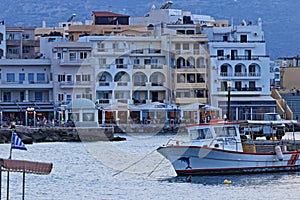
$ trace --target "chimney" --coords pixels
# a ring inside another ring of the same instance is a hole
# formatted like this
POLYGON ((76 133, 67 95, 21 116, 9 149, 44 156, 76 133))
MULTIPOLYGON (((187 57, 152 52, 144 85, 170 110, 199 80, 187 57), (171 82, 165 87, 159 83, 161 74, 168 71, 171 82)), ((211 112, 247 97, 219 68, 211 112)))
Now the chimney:
POLYGON ((46 28, 46 21, 44 21, 46 20, 42 21, 42 28, 46 28))

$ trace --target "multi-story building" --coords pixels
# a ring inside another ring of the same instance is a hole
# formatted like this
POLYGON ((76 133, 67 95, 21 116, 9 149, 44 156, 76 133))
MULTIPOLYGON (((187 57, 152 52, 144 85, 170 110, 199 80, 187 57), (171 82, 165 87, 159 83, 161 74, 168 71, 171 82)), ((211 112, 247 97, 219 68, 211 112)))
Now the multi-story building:
POLYGON ((1 80, 0 89, 1 123, 5 124, 14 120, 19 124, 27 125, 31 121, 37 122, 38 118, 46 117, 48 119, 53 118, 53 96, 52 92, 53 84, 50 71, 51 69, 51 63, 49 59, 0 59, 0 82, 1 80))
POLYGON ((4 21, 0 21, 0 59, 1 59, 5 58, 6 54, 6 36, 5 38, 6 32, 6 28, 5 23, 4 21))
POLYGON ((222 108, 224 114, 229 115, 231 120, 258 119, 266 112, 276 112, 276 101, 271 97, 270 84, 274 74, 271 72, 270 63, 270 59, 266 52, 266 44, 262 27, 262 21, 260 18, 256 24, 243 22, 241 25, 224 27, 209 27, 203 28, 202 32, 208 34, 211 60, 210 77, 210 87, 211 105, 222 108), (230 102, 230 110, 228 109, 229 105, 230 102))
POLYGON ((6 50, 7 48, 6 54, 6 58, 11 59, 30 59, 34 58, 39 55, 36 54, 35 48, 39 46, 38 41, 35 40, 35 32, 34 34, 35 27, 6 27, 6 50))

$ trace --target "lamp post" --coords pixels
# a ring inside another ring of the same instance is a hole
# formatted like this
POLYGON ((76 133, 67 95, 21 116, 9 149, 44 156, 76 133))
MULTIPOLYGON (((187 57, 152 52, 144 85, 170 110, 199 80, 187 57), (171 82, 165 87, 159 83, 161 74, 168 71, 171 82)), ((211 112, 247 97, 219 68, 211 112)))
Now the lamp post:
POLYGON ((230 100, 231 102, 230 98, 230 94, 232 85, 232 81, 227 81, 227 86, 228 96, 227 105, 228 103, 227 110, 227 120, 230 121, 230 100))

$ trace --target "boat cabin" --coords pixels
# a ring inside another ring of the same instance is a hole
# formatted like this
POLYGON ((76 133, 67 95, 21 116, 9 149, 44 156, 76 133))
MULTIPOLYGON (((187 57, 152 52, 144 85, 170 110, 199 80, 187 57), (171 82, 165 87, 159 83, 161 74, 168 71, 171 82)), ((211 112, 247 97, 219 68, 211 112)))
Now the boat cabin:
POLYGON ((187 127, 189 135, 190 142, 190 146, 199 146, 211 148, 215 148, 225 150, 238 151, 242 152, 243 151, 240 133, 239 130, 239 124, 237 123, 230 122, 226 122, 222 121, 222 122, 217 121, 219 122, 214 122, 202 124, 194 125, 187 127))

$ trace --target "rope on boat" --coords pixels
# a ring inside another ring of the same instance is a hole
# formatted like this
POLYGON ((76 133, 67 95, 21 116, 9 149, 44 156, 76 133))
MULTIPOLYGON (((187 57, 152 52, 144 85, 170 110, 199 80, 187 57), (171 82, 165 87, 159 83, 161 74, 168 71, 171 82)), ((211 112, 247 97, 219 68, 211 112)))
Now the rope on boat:
POLYGON ((125 171, 131 167, 135 165, 144 159, 148 156, 152 154, 152 153, 156 151, 156 149, 154 149, 154 150, 144 156, 140 159, 136 161, 127 167, 120 171, 112 175, 113 176, 115 176, 125 171))

